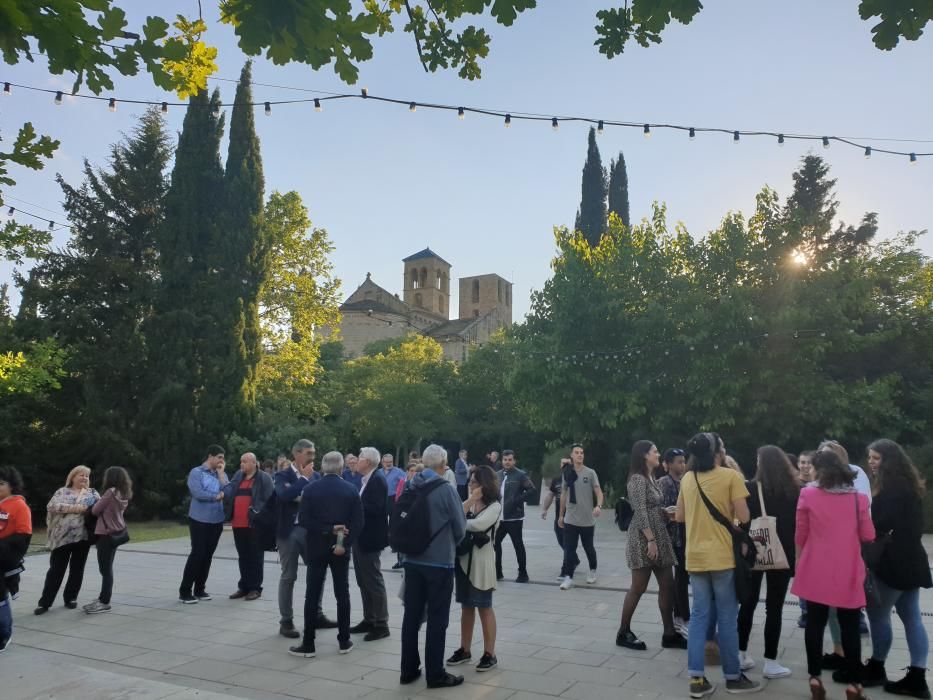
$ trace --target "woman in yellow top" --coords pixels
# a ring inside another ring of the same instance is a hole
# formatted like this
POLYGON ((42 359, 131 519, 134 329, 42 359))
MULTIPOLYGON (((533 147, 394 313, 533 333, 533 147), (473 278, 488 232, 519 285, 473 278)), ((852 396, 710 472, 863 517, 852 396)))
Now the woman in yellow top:
POLYGON ((705 677, 705 639, 712 606, 716 608, 720 652, 727 691, 733 693, 754 692, 760 689, 760 685, 746 677, 740 670, 737 627, 738 603, 734 585, 734 559, 731 532, 713 517, 701 494, 729 521, 749 522, 749 512, 746 500, 748 493, 742 475, 725 467, 725 449, 721 438, 716 433, 699 433, 688 442, 688 473, 683 477, 677 505, 676 521, 686 523, 686 568, 690 575, 693 597, 688 643, 688 670, 690 677, 690 697, 701 698, 712 693, 715 688, 705 677))

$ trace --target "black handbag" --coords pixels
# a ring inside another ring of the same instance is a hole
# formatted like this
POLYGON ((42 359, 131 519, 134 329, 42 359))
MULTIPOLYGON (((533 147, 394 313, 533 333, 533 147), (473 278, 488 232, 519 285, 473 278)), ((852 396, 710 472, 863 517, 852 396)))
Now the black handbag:
POLYGON ((127 529, 125 528, 117 532, 109 534, 110 546, 115 549, 130 541, 130 536, 127 529))
MULTIPOLYGON (((874 542, 861 543, 861 554, 865 567, 865 576, 863 585, 866 601, 866 607, 877 607, 881 601, 875 584, 873 570, 877 569, 883 556, 886 545, 890 541, 893 531, 889 531, 880 538, 876 538, 874 542)), ((859 530, 858 494, 855 493, 855 502, 856 534, 859 530)))
MULTIPOLYGON (((473 531, 469 531, 465 533, 464 537, 457 546, 456 550, 457 556, 463 556, 472 553, 474 547, 481 548, 489 543, 491 539, 488 533, 495 527, 495 523, 483 532, 473 531)), ((467 516, 467 519, 473 519, 477 515, 472 513, 467 516)))
POLYGON ((694 472, 698 491, 711 516, 730 533, 735 564, 734 575, 734 584, 737 598, 740 603, 746 601, 752 593, 752 582, 753 568, 757 559, 757 550, 754 543, 749 534, 729 521, 712 503, 706 496, 702 489, 696 472, 694 472))

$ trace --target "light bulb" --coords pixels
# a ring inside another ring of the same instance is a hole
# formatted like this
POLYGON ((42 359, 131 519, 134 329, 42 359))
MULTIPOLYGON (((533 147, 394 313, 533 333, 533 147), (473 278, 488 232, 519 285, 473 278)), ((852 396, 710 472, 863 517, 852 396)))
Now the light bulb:
POLYGON ((164 101, 161 104, 161 112, 165 115, 168 111, 168 103, 164 101))
POLYGON ((55 223, 53 220, 49 220, 48 225, 48 229, 51 230, 54 228, 55 224, 55 223))
POLYGON ((557 118, 553 117, 551 121, 552 129, 556 130, 555 131, 559 129, 559 123, 557 118))
POLYGON ((109 101, 108 106, 108 110, 111 112, 115 112, 117 111, 117 107, 115 98, 110 98, 109 101))
POLYGON ((865 149, 864 154, 864 158, 866 159, 870 159, 872 154, 872 148, 868 145, 865 149))
POLYGON ((216 103, 213 108, 212 113, 214 117, 219 117, 221 112, 221 105, 220 103, 216 103))
POLYGON ((271 111, 272 113, 270 101, 269 103, 268 101, 264 103, 264 111, 266 116, 271 116, 271 111))
POLYGON ((57 91, 55 95, 54 102, 55 105, 61 105, 63 100, 63 94, 61 91, 57 91))
POLYGON ((643 129, 643 131, 645 138, 650 138, 651 133, 649 124, 644 124, 643 129))
POLYGON ((459 107, 458 110, 458 118, 461 120, 465 119, 465 110, 463 107, 459 107))
POLYGON ((15 207, 11 206, 10 206, 7 213, 9 214, 7 215, 11 217, 14 215, 15 211, 15 207))
POLYGON ((323 110, 321 103, 319 98, 315 98, 314 101, 314 107, 315 111, 320 112, 324 111, 323 110))
POLYGON ((917 165, 918 161, 917 157, 915 153, 910 153, 909 157, 910 159, 910 164, 913 165, 917 165))
POLYGON ((779 134, 778 137, 778 145, 782 147, 783 147, 785 141, 784 136, 783 134, 779 134))
POLYGON ((830 146, 830 142, 828 137, 824 136, 823 138, 822 136, 822 144, 824 149, 828 149, 830 146))
POLYGON ((368 90, 366 87, 362 87, 364 88, 361 88, 361 95, 363 99, 368 98, 368 90))
POLYGON ((597 129, 597 133, 598 135, 602 135, 604 131, 604 123, 603 119, 598 121, 597 129))
POLYGON ((506 113, 504 121, 504 126, 508 129, 511 125, 511 115, 506 113))
POLYGON ((696 129, 692 127, 690 128, 689 129, 689 138, 691 139, 695 139, 696 135, 695 130, 696 129))
POLYGON ((12 88, 10 83, 8 82, 4 82, 3 93, 3 94, 7 96, 11 96, 12 94, 12 88))
POLYGON ((737 145, 739 144, 740 140, 740 136, 739 131, 734 131, 733 134, 733 143, 737 145))

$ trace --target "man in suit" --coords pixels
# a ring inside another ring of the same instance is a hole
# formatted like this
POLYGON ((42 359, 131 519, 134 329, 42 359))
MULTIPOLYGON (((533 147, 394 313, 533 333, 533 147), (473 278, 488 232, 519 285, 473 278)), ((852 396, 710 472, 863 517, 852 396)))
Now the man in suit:
MULTIPOLYGON (((293 624, 293 596, 294 584, 297 578, 299 556, 303 559, 307 533, 298 523, 298 511, 303 489, 310 483, 321 477, 314 470, 315 446, 309 439, 299 439, 292 448, 293 463, 274 474, 275 493, 279 510, 276 537, 281 569, 278 592, 278 600, 280 612, 280 634, 288 638, 298 638, 300 634, 293 624)), ((317 627, 322 628, 334 628, 337 624, 325 618, 319 601, 318 606, 317 627)))
POLYGON ((361 476, 360 496, 364 515, 363 530, 357 534, 352 552, 354 570, 362 601, 363 621, 351 628, 351 633, 365 633, 364 641, 375 641, 389 636, 387 598, 384 580, 382 575, 380 558, 382 550, 388 545, 388 531, 386 507, 388 490, 385 478, 379 466, 379 451, 372 447, 363 447, 360 452, 357 464, 357 471, 361 476))
POLYGON ((322 461, 323 478, 307 485, 302 493, 299 515, 299 526, 307 533, 305 557, 308 567, 304 612, 305 618, 304 636, 302 643, 289 649, 291 655, 310 658, 315 656, 315 633, 318 607, 328 567, 331 572, 337 605, 338 651, 342 654, 350 652, 353 646, 350 636, 350 601, 348 580, 350 555, 355 538, 362 532, 363 514, 359 495, 353 485, 342 479, 343 457, 338 451, 326 453, 322 461))

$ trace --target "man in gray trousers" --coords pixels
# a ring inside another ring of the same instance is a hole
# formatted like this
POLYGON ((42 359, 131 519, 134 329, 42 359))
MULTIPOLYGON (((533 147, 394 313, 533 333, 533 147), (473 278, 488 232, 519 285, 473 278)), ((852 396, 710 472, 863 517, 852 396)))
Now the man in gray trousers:
POLYGON ((356 469, 362 477, 360 495, 364 517, 364 524, 361 532, 357 533, 354 545, 351 551, 356 579, 362 599, 363 620, 350 629, 351 633, 365 633, 364 641, 375 641, 389 636, 387 598, 385 585, 381 570, 380 556, 382 551, 388 544, 387 502, 388 486, 381 470, 379 451, 372 447, 364 447, 360 452, 356 469))

